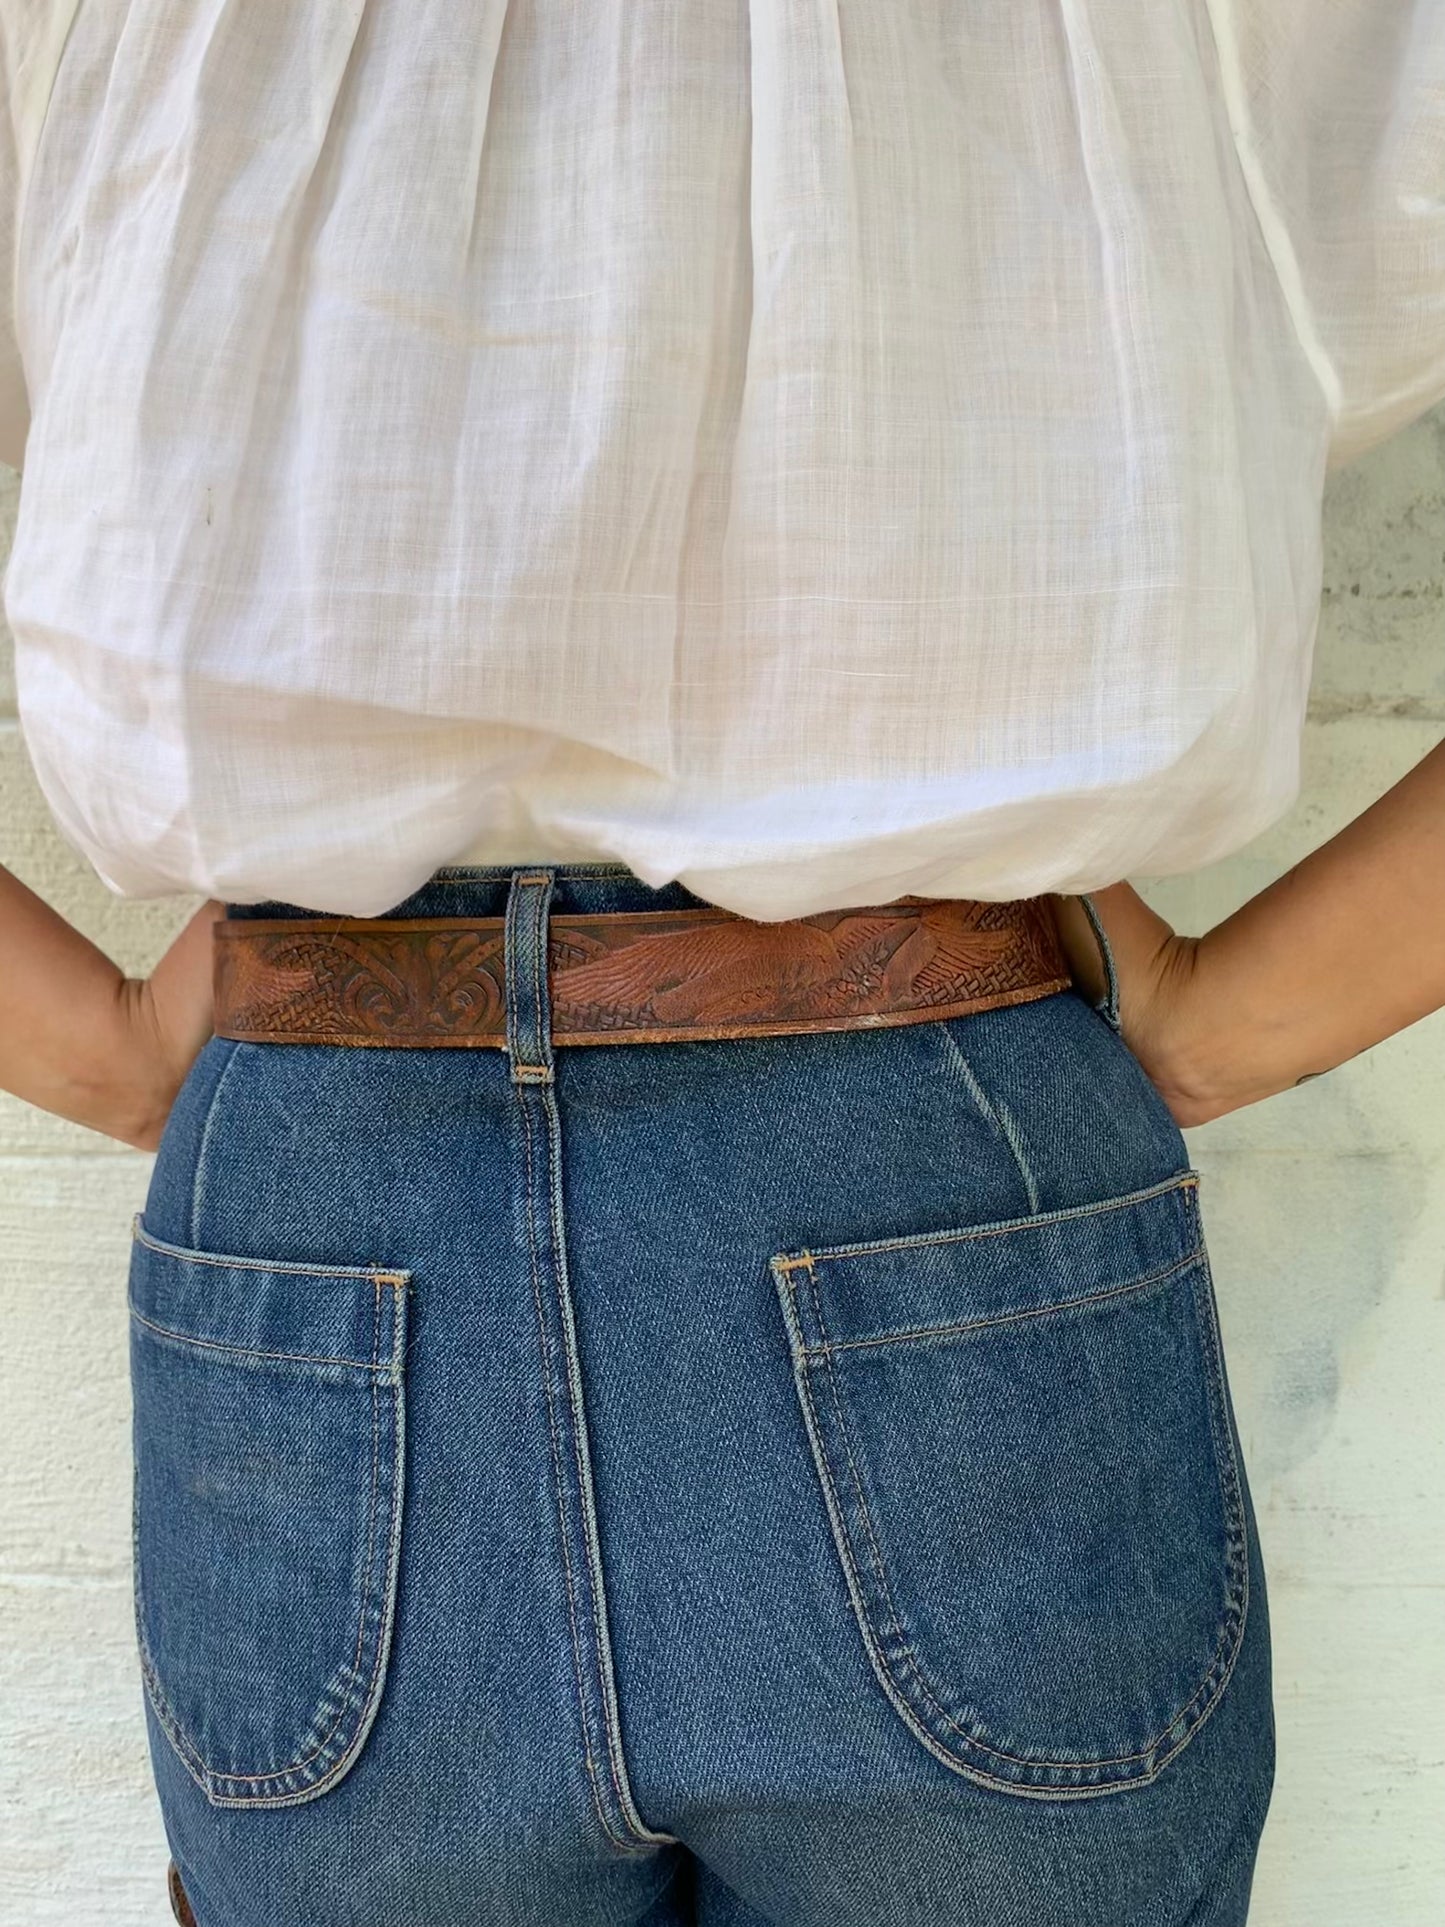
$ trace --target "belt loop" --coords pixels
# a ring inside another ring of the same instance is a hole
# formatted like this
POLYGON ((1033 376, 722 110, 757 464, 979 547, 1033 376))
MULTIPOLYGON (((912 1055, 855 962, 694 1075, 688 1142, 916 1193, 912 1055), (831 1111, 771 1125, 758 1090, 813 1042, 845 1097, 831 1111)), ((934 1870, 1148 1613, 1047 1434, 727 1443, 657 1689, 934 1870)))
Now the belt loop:
POLYGON ((548 963, 548 923, 556 872, 549 867, 514 871, 506 904, 504 940, 507 1045, 513 1083, 551 1084, 554 1080, 548 963))
POLYGON ((1120 996, 1117 969, 1111 945, 1091 896, 1083 893, 1079 899, 1086 913, 1100 953, 1105 975, 1105 994, 1093 1007, 1117 1034, 1121 1031, 1120 996))

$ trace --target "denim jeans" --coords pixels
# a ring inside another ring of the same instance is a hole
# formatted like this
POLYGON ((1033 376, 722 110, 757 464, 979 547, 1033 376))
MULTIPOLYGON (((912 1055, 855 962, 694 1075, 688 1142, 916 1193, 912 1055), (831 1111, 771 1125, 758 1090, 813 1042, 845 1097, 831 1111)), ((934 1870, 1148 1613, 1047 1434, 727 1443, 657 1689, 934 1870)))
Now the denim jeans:
MULTIPOLYGON (((206 1042, 171 1111, 130 1249, 136 1609, 150 1750, 170 1849, 200 1927, 934 1927, 1235 1927, 1243 1921, 1274 1768, 1266 1599, 1251 1504, 1225 1375, 1198 1190, 1179 1128, 1117 1028, 1117 1003, 1066 991, 1002 1010, 870 1030, 672 1044, 550 1048, 544 936, 548 911, 691 907, 698 899, 609 865, 556 866, 530 883, 503 869, 445 867, 387 915, 506 915, 510 1049, 206 1042)), ((304 905, 227 905, 231 916, 314 915, 304 905)))

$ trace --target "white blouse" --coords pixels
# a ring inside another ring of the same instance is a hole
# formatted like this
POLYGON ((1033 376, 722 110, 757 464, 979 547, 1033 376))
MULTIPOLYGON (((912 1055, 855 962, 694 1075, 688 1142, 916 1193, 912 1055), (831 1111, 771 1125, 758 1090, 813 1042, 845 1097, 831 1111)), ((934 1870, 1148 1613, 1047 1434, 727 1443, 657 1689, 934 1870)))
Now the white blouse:
POLYGON ((1003 898, 1187 870, 1237 849, 1292 803, 1319 606, 1324 475, 1445 398, 1445 0, 485 0, 1 0, 0 455, 24 472, 3 603, 14 634, 21 729, 58 828, 121 896, 191 892, 361 916, 385 912, 445 863, 606 859, 764 920, 912 894, 1003 898))

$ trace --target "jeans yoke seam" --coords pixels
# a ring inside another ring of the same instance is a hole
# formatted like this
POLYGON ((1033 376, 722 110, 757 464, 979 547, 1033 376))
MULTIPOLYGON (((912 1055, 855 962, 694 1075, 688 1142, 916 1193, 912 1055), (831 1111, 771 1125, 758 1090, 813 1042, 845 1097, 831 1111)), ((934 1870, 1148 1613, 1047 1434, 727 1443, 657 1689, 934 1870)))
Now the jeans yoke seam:
POLYGON ((1036 1180, 1024 1154, 1017 1126, 1011 1116, 992 1100, 983 1087, 968 1057, 958 1042, 950 1023, 945 1022, 941 1027, 946 1048, 952 1053, 976 1106, 1002 1137, 1008 1148, 1023 1186, 1030 1212, 1039 1213, 1041 1203, 1036 1180))
POLYGON ((218 1100, 237 1056, 241 1040, 233 1040, 231 1049, 212 1089, 198 1142, 191 1187, 188 1239, 192 1247, 198 1243, 197 1224, 205 1181, 208 1149, 218 1100))

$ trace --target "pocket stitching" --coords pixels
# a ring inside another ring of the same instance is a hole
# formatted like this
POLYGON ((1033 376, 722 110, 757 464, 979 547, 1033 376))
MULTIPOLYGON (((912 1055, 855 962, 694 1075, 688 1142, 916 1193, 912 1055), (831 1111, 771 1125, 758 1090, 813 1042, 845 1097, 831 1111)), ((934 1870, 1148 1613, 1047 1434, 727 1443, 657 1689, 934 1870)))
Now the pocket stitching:
MULTIPOLYGON (((802 1348, 804 1356, 811 1358, 830 1353, 869 1349, 892 1344, 954 1338, 964 1334, 1044 1316, 1054 1316, 1135 1293, 1165 1281, 1199 1261, 1202 1247, 1196 1246, 1185 1256, 1170 1265, 1101 1291, 947 1326, 913 1328, 880 1334, 869 1338, 841 1340, 802 1348)), ((815 1285, 813 1295, 819 1329, 825 1330, 815 1285)), ((814 1266, 807 1265, 810 1276, 814 1276, 814 1266)))
MULTIPOLYGON (((377 1685, 389 1646, 389 1629, 397 1564, 395 1530, 379 1580, 378 1592, 381 1617, 371 1675, 363 1684, 355 1676, 373 1606, 368 1602, 368 1581, 377 1555, 381 1451, 379 1421, 383 1381, 393 1392, 397 1441, 393 1522, 399 1510, 404 1478, 402 1461, 402 1388, 395 1361, 400 1345, 401 1294, 393 1300, 393 1363, 389 1377, 382 1378, 388 1368, 376 1365, 372 1378, 372 1482, 368 1505, 363 1587, 358 1603, 356 1648, 347 1668, 354 1680, 325 1736, 305 1759, 261 1775, 226 1774, 208 1765, 184 1731, 164 1692, 146 1634, 139 1548, 139 1506, 136 1510, 135 1585, 138 1648, 144 1681, 160 1722, 181 1760, 214 1805, 283 1804, 319 1794, 345 1770, 369 1731, 368 1705, 373 1712, 377 1685), (282 1797, 220 1791, 224 1788, 264 1786, 300 1774, 325 1752, 353 1708, 360 1709, 356 1730, 343 1753, 298 1792, 282 1797)), ((374 1279, 373 1361, 380 1359, 382 1276, 366 1273, 374 1279)))
MULTIPOLYGON (((163 1713, 168 1731, 199 1771, 194 1775, 210 1797, 220 1786, 258 1786, 302 1772, 325 1751, 351 1708, 356 1695, 356 1685, 343 1701, 330 1729, 311 1753, 287 1767, 262 1775, 237 1775, 223 1773, 207 1764, 182 1728, 164 1693, 148 1645, 142 1654, 148 1681, 163 1713)), ((377 1419, 379 1387, 373 1382, 373 1482, 368 1508, 367 1545, 367 1571, 374 1555, 379 1463, 379 1445, 377 1419)), ((364 1643, 367 1615, 364 1598, 359 1604, 356 1648, 348 1669, 353 1674, 364 1643)), ((336 1762, 311 1789, 320 1792, 341 1761, 336 1762)), ((375 1667, 365 1689, 368 1696, 376 1678, 375 1667)), ((245 1804, 245 1796, 237 1796, 223 1804, 245 1804)))
MULTIPOLYGON (((835 1381, 833 1393, 837 1427, 844 1443, 856 1498, 857 1510, 868 1538, 873 1568, 888 1604, 893 1628, 920 1696, 932 1707, 940 1719, 967 1744, 1011 1764, 1049 1771, 1085 1771, 1107 1766, 1128 1765, 1149 1757, 1179 1722, 1187 1716, 1210 1685, 1232 1627, 1227 1602, 1226 1621, 1203 1679, 1193 1696, 1141 1750, 1129 1755, 1093 1761, 1059 1761, 1012 1755, 981 1740, 958 1722, 940 1702, 922 1673, 920 1658, 908 1637, 891 1588, 857 1466, 845 1409, 835 1381)), ((809 1274, 819 1328, 826 1331, 814 1275, 809 1274)), ((1211 1400, 1211 1431, 1217 1464, 1218 1444, 1214 1431, 1211 1400)), ((1180 1740, 1181 1747, 1198 1724, 1197 1719, 1180 1740)), ((1154 1772, 1164 1765, 1173 1753, 1157 1763, 1154 1772)), ((1232 1507, 1226 1523, 1233 1526, 1232 1507)), ((851 1545, 846 1556, 853 1563, 851 1545)), ((827 1368, 832 1376, 831 1356, 827 1368)))
MULTIPOLYGON (((1204 1352, 1211 1393, 1208 1400, 1212 1449, 1226 1532, 1226 1580, 1222 1628, 1198 1689, 1140 1752, 1107 1760, 1053 1761, 1012 1755, 972 1735, 939 1701, 922 1674, 921 1663, 897 1607, 862 1484, 833 1358, 845 1346, 829 1342, 812 1252, 797 1258, 773 1258, 771 1265, 795 1359, 795 1373, 814 1459, 831 1501, 829 1508, 854 1610, 870 1661, 905 1724, 943 1763, 969 1777, 1012 1794, 1067 1798, 1088 1797, 1150 1784, 1184 1748, 1218 1704, 1240 1651, 1248 1608, 1248 1575, 1236 1457, 1229 1440, 1227 1473, 1219 1451, 1219 1404, 1223 1397, 1218 1332, 1211 1313, 1209 1334, 1201 1330, 1198 1287, 1191 1289, 1191 1307, 1204 1352), (1092 1786, 1041 1786, 1002 1777, 964 1762, 922 1724, 897 1680, 865 1604, 856 1553, 826 1447, 811 1384, 812 1363, 821 1357, 831 1384, 832 1415, 846 1454, 860 1520, 897 1648, 922 1700, 958 1739, 957 1745, 1036 1773, 1061 1772, 1077 1776, 1150 1758, 1180 1722, 1195 1714, 1175 1745, 1143 1772, 1092 1786), (796 1287, 790 1273, 806 1270, 822 1347, 807 1346, 789 1299, 796 1287)), ((1171 1188, 1166 1184, 1075 1212, 1052 1214, 1074 1216, 1133 1202, 1171 1188)), ((838 1251, 849 1256, 935 1240, 883 1240, 838 1251)), ((1201 1244, 1170 1271, 1178 1273, 1200 1263, 1206 1279, 1208 1261, 1201 1244)), ((1198 1183, 1195 1172, 1171 1183, 1198 1183)))
POLYGON ((1013 1233, 1023 1229, 1041 1228, 1139 1205, 1176 1190, 1182 1194, 1187 1211, 1195 1212, 1200 1173, 1191 1167, 1163 1181, 1116 1198, 945 1231, 917 1233, 841 1245, 812 1247, 793 1254, 780 1254, 769 1261, 774 1271, 785 1271, 862 1256, 874 1256, 893 1251, 928 1248, 1013 1233))
POLYGON ((319 1276, 371 1281, 376 1280, 406 1283, 413 1277, 410 1269, 378 1265, 345 1266, 271 1259, 221 1253, 184 1246, 160 1239, 143 1226, 143 1213, 137 1212, 132 1217, 132 1239, 165 1256, 190 1263, 209 1265, 225 1269, 255 1269, 280 1275, 319 1276))
MULTIPOLYGON (((380 1456, 380 1383, 372 1379, 372 1484, 368 1516, 364 1572, 369 1576, 375 1556, 377 1519, 379 1510, 380 1456)), ((262 1775, 217 1775, 232 1784, 258 1785, 304 1770, 325 1753, 349 1707, 344 1704, 330 1728, 310 1755, 289 1768, 262 1775)), ((347 1672, 354 1676, 363 1653, 367 1616, 364 1596, 358 1615, 356 1644, 347 1672)), ((380 1283, 375 1287, 373 1338, 373 1362, 378 1357, 380 1343, 380 1283)), ((364 1690, 369 1694, 376 1677, 375 1665, 364 1690)))
MULTIPOLYGON (((318 1354, 297 1354, 252 1347, 235 1346, 161 1325, 142 1314, 132 1304, 129 1308, 130 1316, 139 1324, 159 1337, 183 1347, 213 1351, 238 1359, 252 1358, 307 1365, 343 1367, 369 1374, 387 1374, 391 1369, 388 1364, 345 1357, 337 1357, 318 1354)), ((378 1278, 375 1285, 379 1294, 381 1282, 378 1278)))

